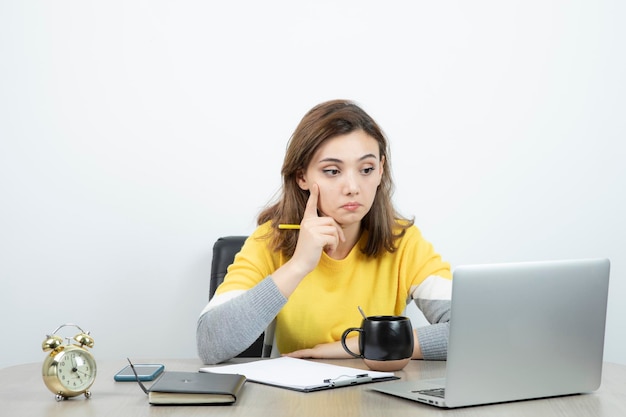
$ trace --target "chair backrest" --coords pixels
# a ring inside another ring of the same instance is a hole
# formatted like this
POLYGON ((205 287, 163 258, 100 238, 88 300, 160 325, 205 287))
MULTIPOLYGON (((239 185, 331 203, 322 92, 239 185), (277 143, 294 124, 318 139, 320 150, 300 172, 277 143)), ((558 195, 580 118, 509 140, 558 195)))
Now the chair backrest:
MULTIPOLYGON (((235 256, 240 250, 248 236, 227 236, 218 238, 213 247, 213 256, 212 260, 209 290, 209 300, 213 297, 218 286, 222 283, 227 272, 228 267, 232 264, 235 256)), ((241 357, 262 357, 264 334, 261 334, 259 338, 249 347, 237 356, 241 357)))
POLYGON ((227 236, 218 238, 213 247, 213 255, 211 267, 209 294, 209 300, 213 297, 217 288, 223 281, 228 268, 232 263, 235 256, 240 250, 247 237, 248 236, 227 236))

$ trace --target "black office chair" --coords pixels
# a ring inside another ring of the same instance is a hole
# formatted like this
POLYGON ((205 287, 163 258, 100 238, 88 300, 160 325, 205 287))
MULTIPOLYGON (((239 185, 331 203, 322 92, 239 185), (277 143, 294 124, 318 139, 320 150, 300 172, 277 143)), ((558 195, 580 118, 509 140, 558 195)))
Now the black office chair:
MULTIPOLYGON (((235 256, 240 250, 248 236, 227 236, 218 238, 213 247, 213 255, 211 269, 209 295, 209 300, 213 297, 217 288, 223 281, 228 268, 233 261, 235 256)), ((259 338, 249 347, 244 351, 237 356, 239 357, 261 357, 263 350, 264 334, 261 334, 259 338)))

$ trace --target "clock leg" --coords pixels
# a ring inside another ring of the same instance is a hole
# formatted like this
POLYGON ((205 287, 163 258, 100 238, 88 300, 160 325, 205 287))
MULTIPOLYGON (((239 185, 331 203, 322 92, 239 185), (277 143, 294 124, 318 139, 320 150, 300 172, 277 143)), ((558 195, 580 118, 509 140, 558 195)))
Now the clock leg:
POLYGON ((86 391, 84 394, 86 398, 90 398, 92 395, 91 391, 86 391))
POLYGON ((56 394, 55 396, 55 400, 58 402, 62 401, 66 398, 64 396, 60 394, 56 394))

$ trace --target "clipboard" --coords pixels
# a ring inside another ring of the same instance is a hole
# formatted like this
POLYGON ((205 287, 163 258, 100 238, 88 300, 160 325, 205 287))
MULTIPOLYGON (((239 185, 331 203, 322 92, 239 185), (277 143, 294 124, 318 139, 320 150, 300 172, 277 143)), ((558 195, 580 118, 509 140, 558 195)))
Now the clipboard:
POLYGON ((342 387, 399 379, 394 373, 365 370, 289 357, 260 360, 239 364, 206 367, 200 368, 199 372, 222 373, 233 373, 245 375, 248 381, 304 392, 311 392, 342 387))

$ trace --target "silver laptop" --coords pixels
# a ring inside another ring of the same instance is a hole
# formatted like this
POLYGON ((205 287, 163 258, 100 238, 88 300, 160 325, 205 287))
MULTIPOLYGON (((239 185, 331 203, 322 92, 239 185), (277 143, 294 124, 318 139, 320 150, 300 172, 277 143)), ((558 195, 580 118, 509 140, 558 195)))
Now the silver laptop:
POLYGON ((440 379, 382 383, 372 388, 377 391, 436 406, 449 408, 592 392, 600 386, 603 357, 610 263, 608 259, 573 260, 466 266, 456 268, 453 275, 451 317, 446 376, 440 379))

